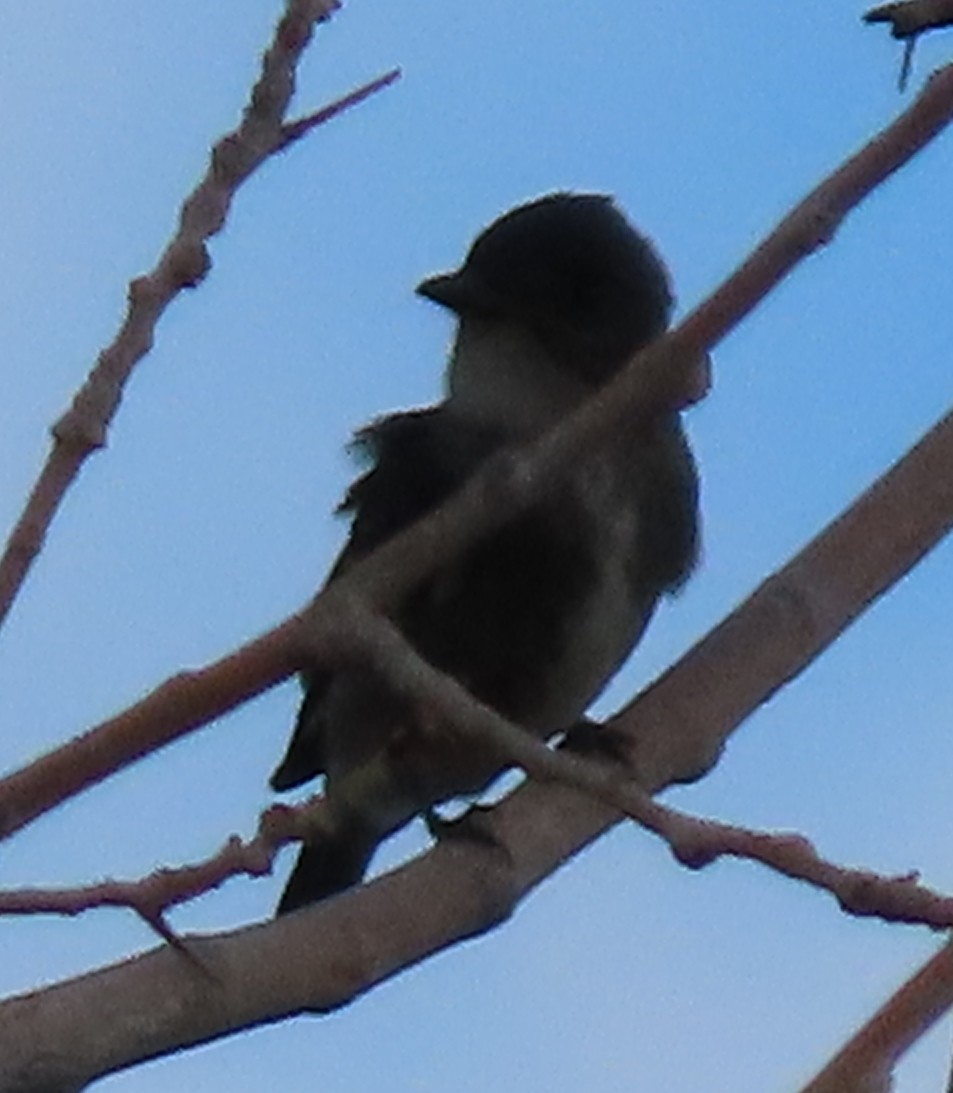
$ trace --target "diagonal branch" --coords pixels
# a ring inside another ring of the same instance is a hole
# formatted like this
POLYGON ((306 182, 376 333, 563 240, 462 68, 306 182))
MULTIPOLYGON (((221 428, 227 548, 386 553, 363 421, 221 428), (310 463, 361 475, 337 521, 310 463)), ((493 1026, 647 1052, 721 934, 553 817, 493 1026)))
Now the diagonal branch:
POLYGON ((393 82, 400 73, 393 71, 310 116, 285 125, 284 119, 295 85, 296 67, 317 23, 328 20, 338 6, 338 0, 289 0, 262 63, 262 69, 238 128, 220 140, 213 149, 205 176, 182 205, 178 229, 152 271, 130 282, 126 318, 112 343, 103 350, 68 411, 52 427, 53 445, 0 558, 0 626, 9 612, 66 494, 88 458, 106 444, 109 426, 119 407, 126 384, 136 365, 151 350, 158 320, 182 289, 198 286, 212 266, 205 242, 221 230, 238 188, 261 164, 320 124, 393 82))
POLYGON ((138 703, 0 781, 0 836, 9 835, 53 807, 140 758, 202 726, 285 679, 301 665, 301 617, 294 616, 267 634, 203 669, 180 673, 164 682, 138 703))
POLYGON ((878 1010, 821 1071, 799 1093, 841 1093, 845 1090, 862 1089, 864 1080, 875 1080, 881 1075, 888 1075, 900 1057, 930 1029, 953 1006, 953 942, 948 942, 878 1010))

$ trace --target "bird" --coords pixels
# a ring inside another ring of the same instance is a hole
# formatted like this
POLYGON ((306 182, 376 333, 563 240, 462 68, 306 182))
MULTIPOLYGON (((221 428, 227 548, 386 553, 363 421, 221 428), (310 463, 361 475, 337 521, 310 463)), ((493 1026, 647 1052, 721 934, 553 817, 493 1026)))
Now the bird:
MULTIPOLYGON (((674 303, 669 274, 653 244, 633 227, 610 195, 558 190, 510 209, 477 235, 458 270, 424 279, 415 293, 449 311, 456 319, 442 401, 381 417, 356 433, 353 448, 364 467, 337 510, 351 519, 349 536, 327 580, 339 580, 352 564, 450 498, 496 454, 534 439, 572 412, 668 328, 674 303)), ((619 429, 561 473, 528 506, 436 568, 403 597, 389 615, 416 651, 490 707, 543 741, 571 731, 638 643, 661 598, 682 588, 699 555, 699 484, 696 466, 678 410, 661 410, 619 429)), ((304 694, 290 743, 269 784, 280 793, 322 776, 326 823, 305 841, 276 911, 280 915, 360 884, 379 844, 418 816, 433 816, 440 803, 478 797, 506 765, 491 747, 427 724, 426 714, 364 666, 303 671, 304 694)))

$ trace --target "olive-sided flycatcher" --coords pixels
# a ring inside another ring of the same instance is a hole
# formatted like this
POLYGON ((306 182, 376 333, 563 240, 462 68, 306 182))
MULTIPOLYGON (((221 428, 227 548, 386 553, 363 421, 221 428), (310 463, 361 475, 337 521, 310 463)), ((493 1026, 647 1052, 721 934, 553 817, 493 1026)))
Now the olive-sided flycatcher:
MULTIPOLYGON (((458 323, 447 367, 445 398, 434 406, 382 417, 356 435, 369 469, 353 483, 340 509, 351 516, 350 536, 328 579, 334 581, 355 561, 450 498, 497 451, 532 439, 571 412, 667 328, 673 302, 667 271, 653 248, 606 195, 558 192, 516 207, 478 235, 459 270, 423 280, 416 292, 452 311, 458 323)), ((405 596, 392 617, 418 652, 488 705, 542 739, 574 726, 637 644, 661 596, 677 590, 690 575, 698 552, 698 482, 678 411, 665 411, 620 428, 550 482, 529 507, 446 562, 405 596)), ((427 724, 427 715, 364 667, 303 673, 305 694, 288 751, 270 781, 275 790, 288 790, 322 774, 329 817, 326 831, 303 847, 278 909, 281 914, 359 883, 379 842, 417 816, 454 797, 480 793, 501 770, 501 759, 489 746, 427 724)))

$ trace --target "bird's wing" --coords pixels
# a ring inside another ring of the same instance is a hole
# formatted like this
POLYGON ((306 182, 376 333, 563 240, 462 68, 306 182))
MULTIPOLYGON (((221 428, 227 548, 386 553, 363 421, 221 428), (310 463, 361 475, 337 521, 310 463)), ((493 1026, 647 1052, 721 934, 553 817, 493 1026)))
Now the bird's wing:
MULTIPOLYGON (((489 455, 504 443, 499 431, 449 418, 444 408, 439 406, 382 417, 357 433, 352 448, 357 457, 370 463, 369 469, 351 485, 338 511, 353 516, 349 537, 331 571, 329 581, 341 575, 349 565, 447 500, 489 455)), ((288 750, 271 778, 271 787, 278 791, 294 788, 325 771, 323 709, 330 673, 303 673, 305 693, 288 750)))

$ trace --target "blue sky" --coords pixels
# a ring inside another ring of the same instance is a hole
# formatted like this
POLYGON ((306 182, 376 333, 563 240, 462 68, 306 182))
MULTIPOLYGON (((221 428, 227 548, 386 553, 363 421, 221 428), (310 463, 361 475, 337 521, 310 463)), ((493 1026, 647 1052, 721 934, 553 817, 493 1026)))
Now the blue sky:
MULTIPOLYGON (((610 191, 666 254, 684 310, 704 297, 798 198, 905 105, 895 88, 900 48, 846 2, 553 5, 539 1, 376 5, 352 1, 311 45, 295 105, 302 113, 398 63, 401 83, 267 165, 238 196, 205 285, 174 303, 129 388, 107 450, 86 466, 0 639, 0 769, 11 769, 126 705, 179 668, 205 663, 278 621, 312 594, 345 530, 329 516, 351 473, 341 449, 352 429, 376 414, 437 397, 449 321, 411 293, 420 277, 455 264, 477 229, 513 203, 558 187, 610 191)), ((328 1020, 285 1023, 108 1079, 102 1090, 430 1091, 522 1088, 687 1091, 795 1089, 940 941, 922 930, 846 920, 826 897, 743 863, 687 874, 653 838, 632 827, 618 830, 542 886, 504 929, 417 968, 328 1020)), ((46 432, 117 327, 129 278, 152 266, 215 138, 234 126, 280 4, 274 0, 57 5, 39 0, 0 13, 0 221, 0 338, 4 395, 0 408, 0 526, 9 528, 46 452, 46 432)), ((675 658, 897 458, 951 404, 953 147, 949 133, 861 207, 835 238, 715 351, 715 391, 688 419, 703 476, 706 547, 700 575, 668 608, 598 708, 608 712, 675 658)), ((740 823, 804 830, 831 858, 892 873, 919 867, 930 885, 953 891, 948 599, 953 551, 944 543, 819 661, 740 730, 713 776, 670 797, 684 807, 740 823)), ((283 748, 298 694, 291 683, 44 818, 3 847, 0 884, 70 884, 203 858, 232 832, 249 833, 269 797, 265 780, 283 748)), ((154 945, 131 915, 107 910, 70 923, 47 918, 0 923, 0 991, 22 991, 154 945)), ((279 879, 235 883, 172 914, 179 930, 221 929, 268 915, 280 888, 279 879)), ((953 1031, 943 1025, 902 1067, 899 1093, 942 1087, 953 1031)), ((950 51, 940 36, 919 47, 913 86, 950 51)), ((412 832, 388 852, 391 862, 422 845, 412 832)))

